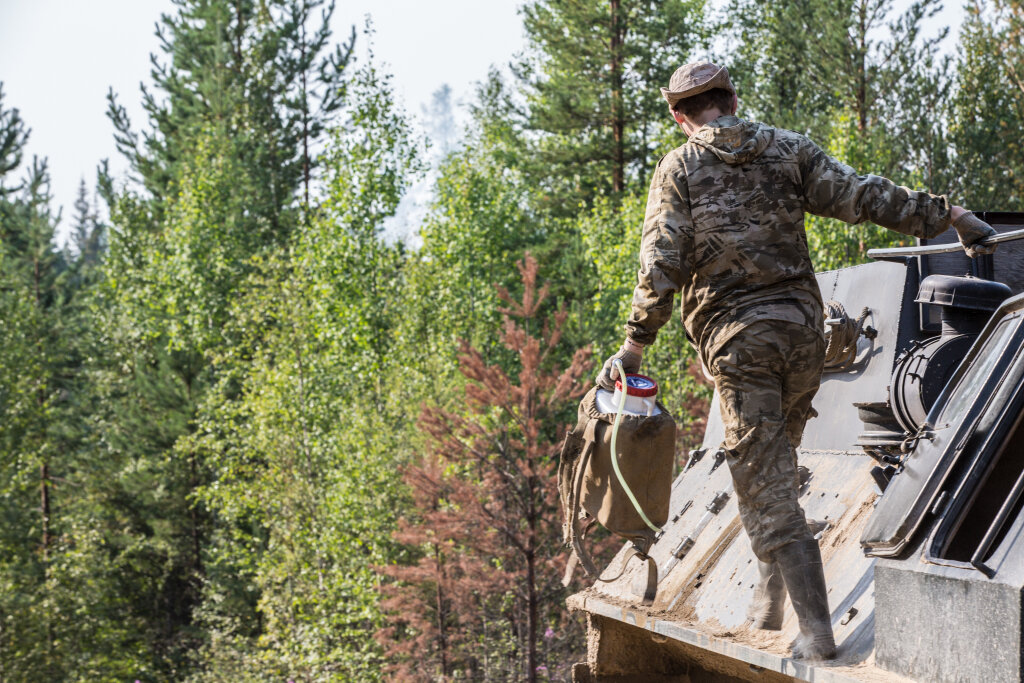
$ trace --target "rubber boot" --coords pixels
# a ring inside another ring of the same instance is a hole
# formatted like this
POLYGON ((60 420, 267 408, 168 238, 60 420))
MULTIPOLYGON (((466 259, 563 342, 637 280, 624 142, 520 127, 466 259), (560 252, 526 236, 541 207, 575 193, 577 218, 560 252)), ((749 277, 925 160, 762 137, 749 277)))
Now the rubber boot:
POLYGON ((801 636, 792 644, 793 656, 798 659, 823 660, 835 658, 836 652, 820 550, 817 541, 811 539, 804 541, 795 541, 778 548, 774 554, 799 622, 801 636))
MULTIPOLYGON (((747 617, 753 628, 776 631, 781 630, 784 616, 784 605, 786 593, 785 585, 782 576, 776 563, 767 563, 758 561, 760 579, 754 590, 754 598, 748 611, 747 617)), ((816 537, 820 533, 831 527, 830 521, 807 519, 808 529, 812 537, 816 537)))
POLYGON ((784 604, 786 593, 785 585, 777 563, 758 562, 760 578, 755 588, 753 601, 746 615, 753 628, 774 631, 781 630, 784 616, 784 604))

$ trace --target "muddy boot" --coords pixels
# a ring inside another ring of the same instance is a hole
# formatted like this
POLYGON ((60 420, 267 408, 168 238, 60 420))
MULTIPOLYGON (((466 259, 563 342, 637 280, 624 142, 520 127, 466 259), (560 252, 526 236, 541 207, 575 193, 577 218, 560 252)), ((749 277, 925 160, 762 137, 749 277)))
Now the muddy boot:
POLYGON ((799 622, 801 634, 792 645, 793 655, 797 659, 818 660, 833 659, 836 652, 820 550, 816 540, 791 542, 777 549, 774 554, 799 622))
POLYGON ((758 561, 760 579, 754 590, 754 598, 746 616, 752 624, 753 628, 776 631, 781 630, 783 621, 785 595, 786 597, 785 585, 778 567, 777 563, 767 563, 758 561))

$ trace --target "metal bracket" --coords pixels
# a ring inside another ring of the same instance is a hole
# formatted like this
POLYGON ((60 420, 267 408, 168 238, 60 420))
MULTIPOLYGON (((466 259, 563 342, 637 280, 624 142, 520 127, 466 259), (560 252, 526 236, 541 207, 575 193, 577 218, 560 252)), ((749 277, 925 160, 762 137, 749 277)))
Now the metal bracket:
POLYGON ((689 498, 684 504, 678 513, 672 517, 672 522, 676 522, 693 504, 693 500, 689 498))
POLYGON ((704 457, 708 449, 703 448, 701 449, 694 449, 689 451, 687 463, 684 467, 683 472, 685 473, 704 457))
POLYGON ((713 464, 709 471, 709 475, 715 471, 725 460, 726 456, 726 452, 724 448, 718 448, 715 452, 715 459, 713 464))
POLYGON ((718 514, 725 505, 729 498, 729 493, 723 490, 716 493, 705 509, 714 514, 718 514))
POLYGON ((693 547, 697 538, 715 515, 721 511, 729 499, 730 495, 728 490, 717 491, 706 507, 706 512, 691 533, 684 537, 672 552, 673 556, 678 559, 683 559, 686 555, 693 547))

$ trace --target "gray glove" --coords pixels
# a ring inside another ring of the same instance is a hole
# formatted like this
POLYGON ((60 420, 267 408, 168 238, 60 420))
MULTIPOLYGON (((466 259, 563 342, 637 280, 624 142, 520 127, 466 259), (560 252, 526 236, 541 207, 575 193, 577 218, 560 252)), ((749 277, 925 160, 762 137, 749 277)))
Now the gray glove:
POLYGON ((621 360, 625 373, 630 374, 638 372, 641 366, 643 346, 627 340, 617 353, 608 358, 595 381, 598 386, 609 391, 615 391, 615 381, 618 377, 618 369, 614 367, 613 361, 617 359, 621 360))
POLYGON ((974 258, 982 254, 991 254, 995 251, 997 244, 983 245, 977 242, 998 234, 992 227, 969 212, 965 212, 951 225, 957 232, 962 246, 969 257, 974 258))

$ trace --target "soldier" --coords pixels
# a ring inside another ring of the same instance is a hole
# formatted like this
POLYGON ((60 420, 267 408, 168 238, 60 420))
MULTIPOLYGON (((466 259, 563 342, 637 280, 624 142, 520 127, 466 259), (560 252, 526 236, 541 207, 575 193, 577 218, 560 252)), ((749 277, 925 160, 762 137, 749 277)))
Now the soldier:
POLYGON ((862 175, 825 154, 804 135, 736 118, 737 98, 727 70, 710 63, 682 65, 661 92, 688 141, 661 159, 653 176, 643 228, 638 279, 623 347, 606 362, 596 382, 610 390, 617 375, 611 361, 620 359, 626 372, 639 371, 643 351, 670 316, 675 293, 681 293, 683 326, 720 394, 727 457, 742 521, 762 571, 750 617, 757 628, 780 630, 785 592, 789 592, 802 634, 793 645, 793 656, 809 659, 833 659, 835 648, 820 552, 798 503, 796 454, 821 376, 825 351, 823 304, 809 255, 804 225, 805 211, 855 224, 868 220, 907 235, 930 238, 952 226, 970 257, 995 250, 978 242, 996 233, 992 228, 946 198, 908 189, 876 175, 862 175))

